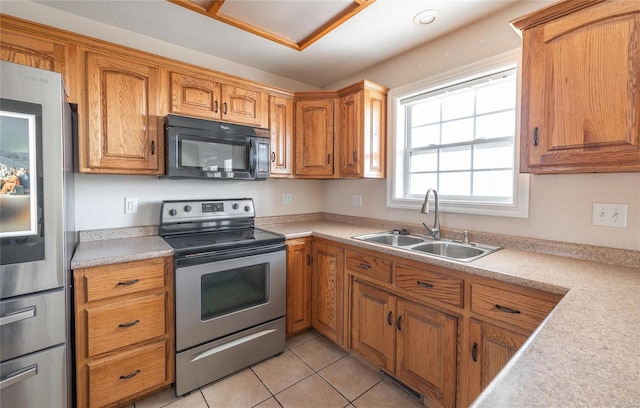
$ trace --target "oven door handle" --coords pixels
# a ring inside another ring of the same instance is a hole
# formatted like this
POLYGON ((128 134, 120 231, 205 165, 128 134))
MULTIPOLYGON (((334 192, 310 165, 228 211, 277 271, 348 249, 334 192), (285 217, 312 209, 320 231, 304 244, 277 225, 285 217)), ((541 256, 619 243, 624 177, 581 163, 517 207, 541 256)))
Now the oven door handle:
POLYGON ((271 329, 267 330, 263 330, 241 338, 232 341, 219 346, 214 347, 198 355, 191 360, 192 363, 196 361, 226 350, 239 345, 253 340, 270 334, 276 331, 275 329, 271 329))

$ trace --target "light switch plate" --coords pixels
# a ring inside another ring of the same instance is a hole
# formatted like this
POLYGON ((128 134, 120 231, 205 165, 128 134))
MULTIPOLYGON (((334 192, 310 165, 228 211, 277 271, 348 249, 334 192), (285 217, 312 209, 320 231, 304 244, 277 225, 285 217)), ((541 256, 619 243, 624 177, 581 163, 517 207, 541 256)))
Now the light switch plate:
POLYGON ((353 206, 362 207, 362 196, 360 195, 353 195, 352 198, 352 204, 353 206))
POLYGON ((593 203, 592 225, 625 228, 627 227, 627 204, 611 203, 593 203))

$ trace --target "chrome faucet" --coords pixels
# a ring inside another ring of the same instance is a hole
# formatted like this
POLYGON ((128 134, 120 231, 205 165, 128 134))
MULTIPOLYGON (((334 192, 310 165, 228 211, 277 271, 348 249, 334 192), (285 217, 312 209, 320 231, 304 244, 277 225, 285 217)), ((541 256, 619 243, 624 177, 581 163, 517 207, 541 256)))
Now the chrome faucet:
POLYGON ((421 213, 425 214, 429 214, 429 204, 428 202, 430 193, 433 192, 435 204, 435 214, 434 225, 432 229, 427 224, 423 222, 423 224, 429 233, 434 239, 439 240, 440 238, 439 208, 439 199, 438 194, 436 189, 430 188, 426 191, 424 202, 421 209, 421 213))

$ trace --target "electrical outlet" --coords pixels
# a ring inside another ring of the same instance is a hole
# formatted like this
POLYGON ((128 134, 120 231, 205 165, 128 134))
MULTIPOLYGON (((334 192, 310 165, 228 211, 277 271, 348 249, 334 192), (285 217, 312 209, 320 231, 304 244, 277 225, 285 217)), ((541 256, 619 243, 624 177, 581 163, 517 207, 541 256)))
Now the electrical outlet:
POLYGON ((593 203, 592 224, 598 226, 606 226, 623 228, 627 228, 627 204, 605 203, 593 203))
POLYGON ((286 194, 282 194, 282 204, 284 205, 288 205, 292 204, 292 195, 288 193, 286 194))
POLYGON ((362 207, 362 196, 360 195, 353 195, 352 198, 352 204, 353 206, 362 207))
POLYGON ((137 213, 138 203, 137 198, 125 198, 125 214, 137 213))

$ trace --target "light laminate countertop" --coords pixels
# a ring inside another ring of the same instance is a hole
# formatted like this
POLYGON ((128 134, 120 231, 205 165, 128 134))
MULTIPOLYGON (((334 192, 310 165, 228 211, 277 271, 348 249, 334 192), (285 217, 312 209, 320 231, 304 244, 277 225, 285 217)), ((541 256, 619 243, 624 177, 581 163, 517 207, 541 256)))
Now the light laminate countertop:
MULTIPOLYGON (((559 294, 566 295, 496 378, 474 402, 473 407, 640 407, 640 276, 640 267, 624 267, 510 249, 506 248, 469 263, 451 261, 385 246, 352 239, 353 236, 376 232, 381 229, 324 221, 307 221, 291 223, 260 225, 259 228, 283 234, 288 239, 313 236, 461 271, 559 294)), ((159 236, 81 242, 72 260, 72 269, 171 255, 173 250, 159 236)))
POLYGON ((455 262, 356 240, 350 237, 379 231, 379 229, 321 221, 260 226, 264 229, 283 234, 288 238, 314 236, 398 256, 402 256, 481 276, 566 295, 496 378, 474 402, 472 407, 640 407, 640 272, 640 268, 617 266, 509 249, 503 249, 469 263, 455 262))

